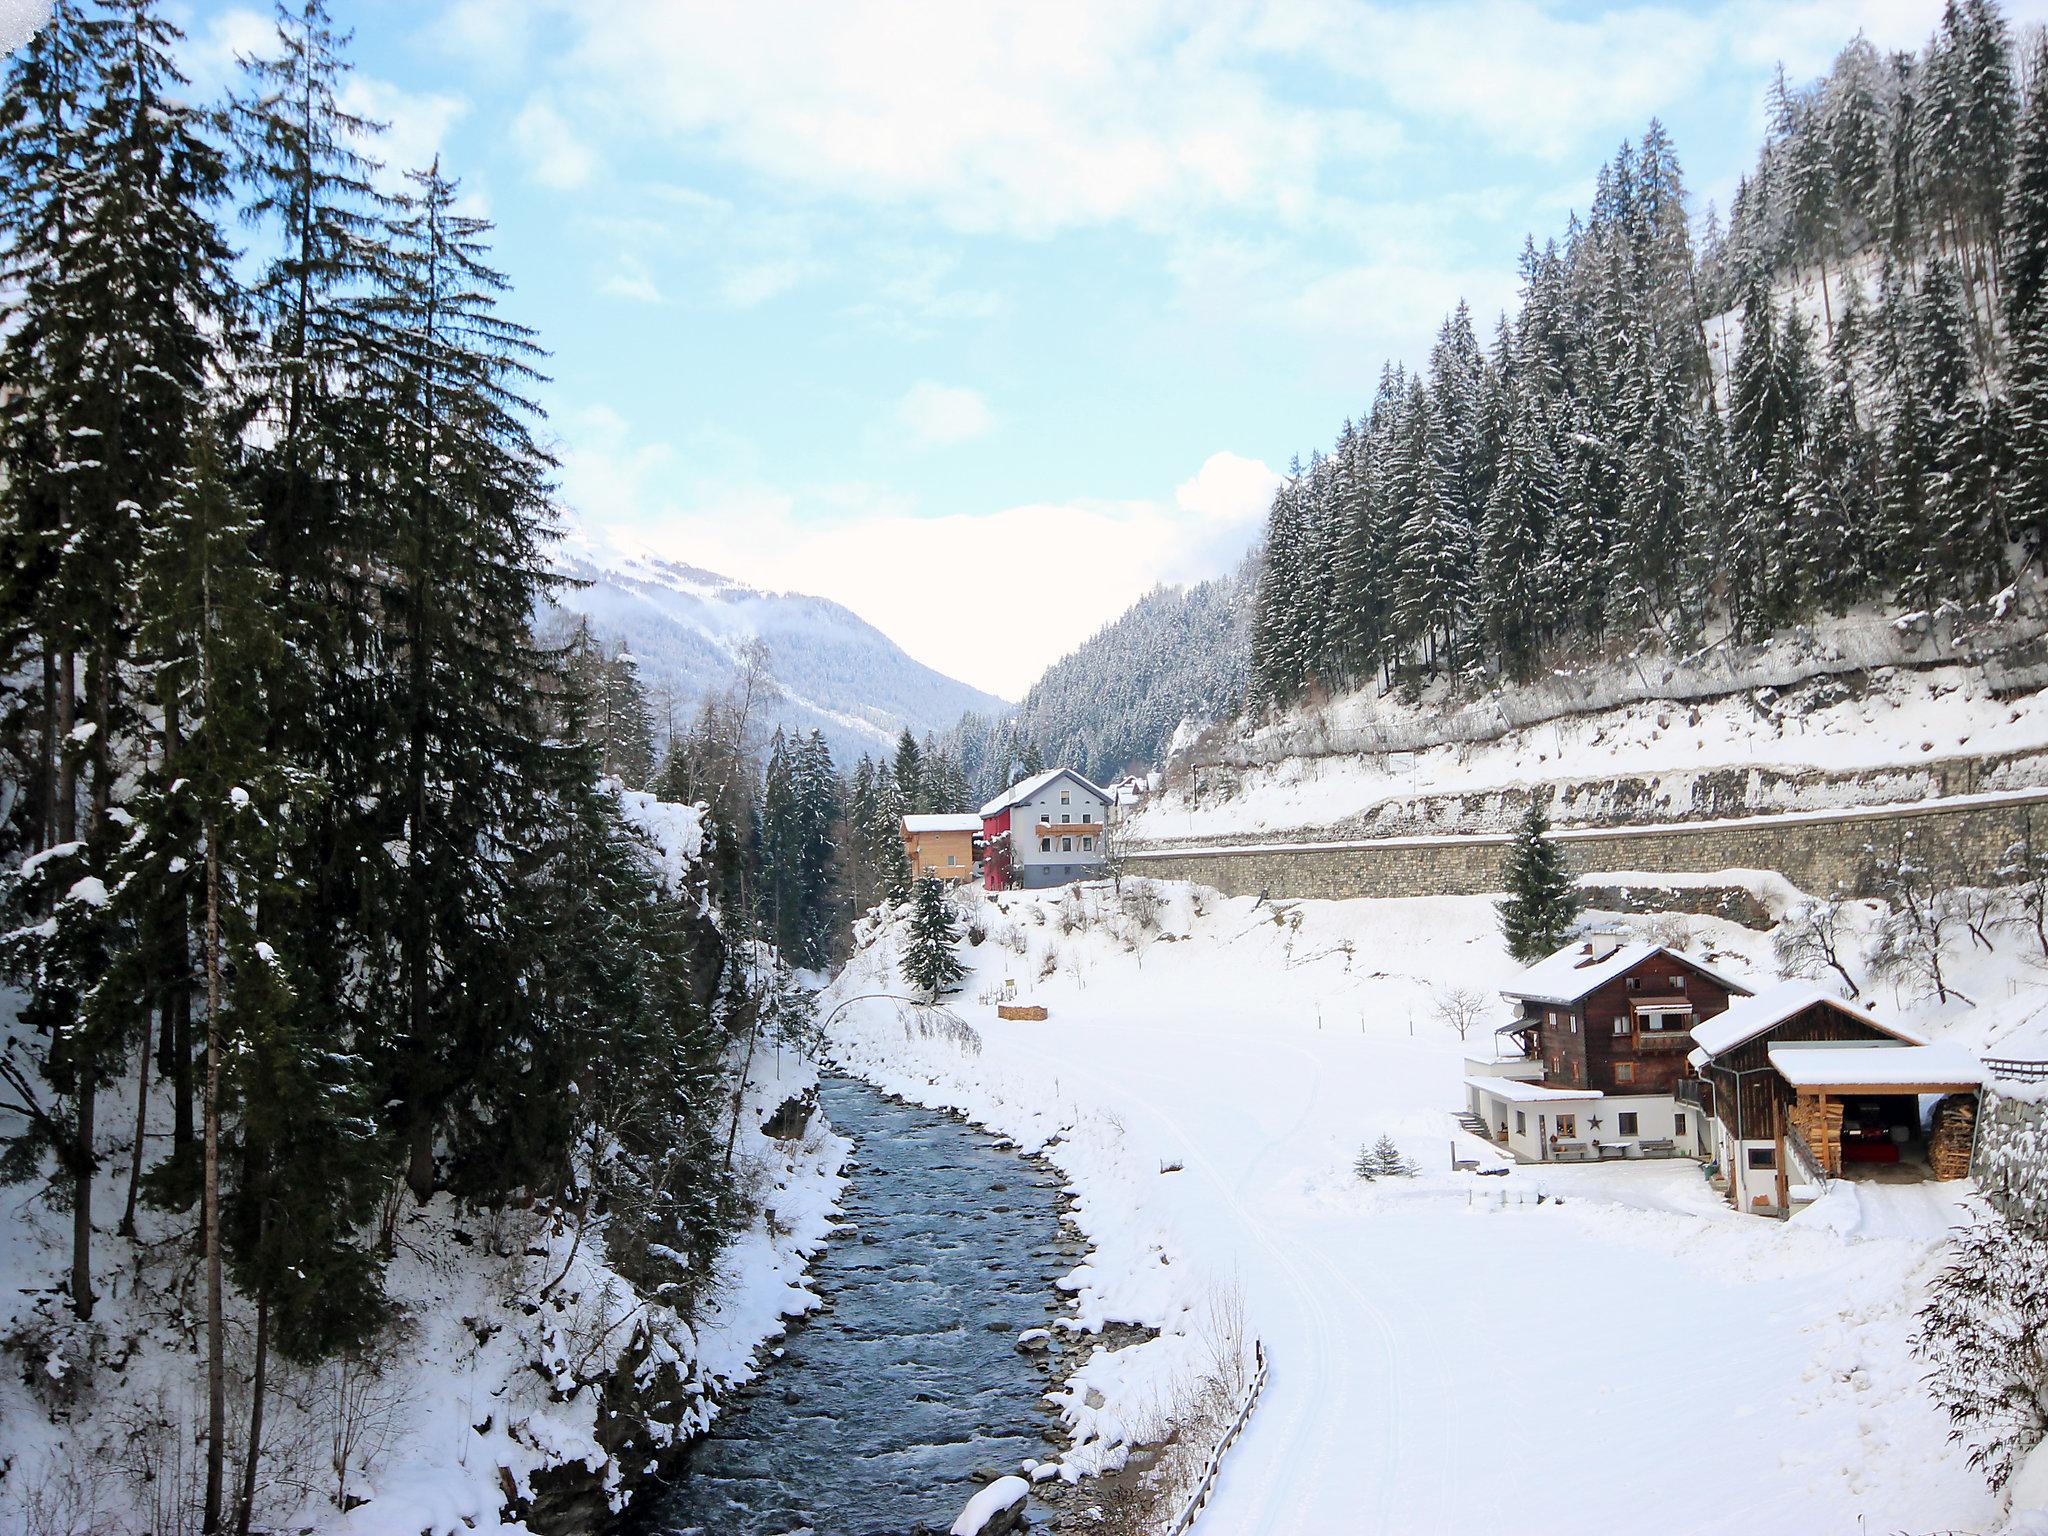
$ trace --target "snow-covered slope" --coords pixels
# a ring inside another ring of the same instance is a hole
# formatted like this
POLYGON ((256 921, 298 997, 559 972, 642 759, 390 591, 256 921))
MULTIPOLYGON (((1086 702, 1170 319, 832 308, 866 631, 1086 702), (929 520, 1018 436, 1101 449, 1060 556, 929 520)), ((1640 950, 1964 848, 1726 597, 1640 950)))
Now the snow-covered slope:
MULTIPOLYGON (((1464 1056, 1490 1034, 1490 1021, 1462 1042, 1433 1006, 1451 987, 1492 990, 1512 973, 1489 901, 1479 898, 1267 904, 1127 879, 1122 901, 1107 888, 963 898, 982 942, 960 948, 970 970, 955 1008, 979 1039, 907 1026, 891 1003, 854 1003, 833 1027, 840 1059, 898 1094, 956 1108, 1050 1157, 1070 1178, 1093 1253, 1069 1278, 1072 1380, 1055 1398, 1075 1433, 1067 1463, 1092 1470, 1160 1433, 1179 1382, 1213 1352, 1207 1318, 1241 1300, 1244 1329, 1270 1352, 1271 1383, 1199 1526, 1205 1536, 1291 1532, 1626 1531, 1660 1507, 1685 1531, 1989 1530, 1996 1505, 1927 1396, 1908 1343, 1965 1185, 1859 1185, 1841 1220, 1774 1223, 1731 1212, 1691 1162, 1519 1167, 1496 1179, 1452 1172, 1451 1156, 1503 1159, 1455 1126, 1464 1056), (1350 1172, 1358 1148, 1385 1134, 1421 1169, 1416 1177, 1363 1183, 1350 1172), (1089 1335, 1106 1318, 1159 1327, 1157 1340, 1095 1352, 1089 1335), (992 1003, 1006 979, 1051 1015, 1038 1023, 1000 1020, 992 1003), (1722 1505, 1691 1498, 1701 1488, 1730 1490, 1722 1505)), ((1877 1002, 1933 1036, 1973 1045, 2021 1026, 2042 997, 2032 936, 2000 931, 1995 953, 1957 944, 1958 980, 1981 1004, 1933 1008, 1869 987, 1877 1002)), ((1681 918, 1695 950, 1754 978, 1772 975, 1770 937, 1708 918, 1681 918)), ((899 929, 872 935, 827 996, 849 998, 891 983, 899 929)))
POLYGON ((885 635, 837 603, 807 595, 764 591, 696 567, 665 559, 623 538, 574 527, 556 549, 556 568, 578 583, 557 595, 560 607, 588 616, 599 635, 629 643, 655 706, 657 735, 668 727, 664 690, 673 694, 675 721, 684 727, 700 699, 725 687, 736 675, 739 653, 751 640, 764 642, 780 697, 768 706, 765 718, 793 730, 821 730, 840 766, 889 747, 906 724, 917 734, 949 728, 964 712, 1003 713, 1006 703, 911 659, 885 635))

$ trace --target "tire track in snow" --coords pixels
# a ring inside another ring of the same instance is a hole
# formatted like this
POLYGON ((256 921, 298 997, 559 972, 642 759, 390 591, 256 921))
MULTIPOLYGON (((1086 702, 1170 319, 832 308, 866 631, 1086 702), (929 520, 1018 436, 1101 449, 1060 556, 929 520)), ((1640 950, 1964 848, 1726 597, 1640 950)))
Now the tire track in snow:
MULTIPOLYGON (((1296 1319, 1307 1326, 1308 1337, 1273 1362, 1273 1382, 1282 1387, 1295 1370, 1307 1372, 1289 1415, 1276 1424, 1271 1413, 1277 1393, 1269 1387, 1268 1399, 1218 1485, 1219 1502, 1236 1488, 1249 1495, 1245 1474, 1255 1473, 1260 1492, 1251 1511, 1257 1523, 1244 1528, 1273 1536, 1288 1536, 1300 1528, 1288 1501, 1323 1485, 1339 1429, 1358 1421, 1347 1409, 1357 1382, 1332 1379, 1331 1359, 1341 1357, 1339 1326, 1303 1261, 1315 1263, 1331 1286, 1348 1292, 1372 1327, 1381 1357, 1384 1396, 1376 1531, 1390 1530, 1402 1436, 1398 1339, 1385 1314, 1327 1259, 1303 1247, 1298 1258, 1276 1240, 1263 1220, 1255 1216, 1178 1115, 1150 1097, 1137 1097, 1134 1105, 1180 1146, 1183 1164, 1194 1167, 1293 1294, 1296 1319), (1255 1469, 1243 1467, 1244 1451, 1261 1442, 1281 1445, 1277 1460, 1255 1469)), ((1295 1123, 1306 1120, 1320 1093, 1323 1063, 1303 1048, 1276 1041, 1246 1042, 1241 1036, 1204 1032, 1195 1037, 1268 1064, 1275 1047, 1304 1062, 1311 1092, 1295 1123)), ((1291 1129, 1269 1138, 1240 1171, 1236 1185, 1248 1183, 1252 1171, 1290 1138, 1291 1129)), ((1091 1070, 1063 1063, 1061 1068, 1118 1098, 1129 1089, 1091 1070)), ((1183 1047, 1191 1037, 1187 1030, 1129 1025, 1129 1033, 1169 1037, 1183 1047)))

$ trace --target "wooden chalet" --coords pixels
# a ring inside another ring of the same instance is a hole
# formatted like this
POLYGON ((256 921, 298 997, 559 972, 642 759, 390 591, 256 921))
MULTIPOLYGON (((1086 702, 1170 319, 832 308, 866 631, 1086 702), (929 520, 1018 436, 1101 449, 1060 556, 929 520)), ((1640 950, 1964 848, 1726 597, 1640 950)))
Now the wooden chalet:
POLYGON ((1501 993, 1517 1012, 1495 1035, 1510 1048, 1490 1060, 1467 1061, 1468 1123, 1528 1161, 1704 1154, 1704 1127, 1695 1104, 1680 1099, 1694 1029, 1752 991, 1746 984, 1691 956, 1662 945, 1601 934, 1566 946, 1526 969, 1501 993))
POLYGON ((1497 1033, 1516 1039, 1525 1057, 1542 1062, 1542 1083, 1555 1089, 1595 1089, 1610 1095, 1669 1095, 1689 1072, 1686 1060, 1693 1027, 1726 1011, 1732 998, 1751 996, 1751 988, 1692 957, 1662 945, 1604 935, 1570 944, 1525 970, 1501 995, 1520 1010, 1517 1018, 1497 1033))

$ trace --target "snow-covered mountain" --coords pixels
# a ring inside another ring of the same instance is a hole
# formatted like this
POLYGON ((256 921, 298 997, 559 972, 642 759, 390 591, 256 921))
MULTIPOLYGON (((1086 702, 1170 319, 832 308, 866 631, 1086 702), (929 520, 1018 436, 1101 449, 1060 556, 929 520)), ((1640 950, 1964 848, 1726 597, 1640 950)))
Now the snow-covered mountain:
POLYGON ((572 527, 556 549, 556 568, 577 583, 558 593, 559 607, 587 616, 600 637, 626 642, 636 657, 655 712, 657 736, 666 731, 672 699, 676 725, 686 726, 700 699, 727 686, 737 675, 739 654, 753 640, 764 642, 779 696, 766 707, 765 719, 790 730, 820 729, 840 767, 889 748, 906 724, 918 735, 947 729, 966 711, 989 714, 1008 710, 1007 703, 916 662, 880 631, 837 603, 804 594, 768 592, 655 553, 613 533, 572 527))

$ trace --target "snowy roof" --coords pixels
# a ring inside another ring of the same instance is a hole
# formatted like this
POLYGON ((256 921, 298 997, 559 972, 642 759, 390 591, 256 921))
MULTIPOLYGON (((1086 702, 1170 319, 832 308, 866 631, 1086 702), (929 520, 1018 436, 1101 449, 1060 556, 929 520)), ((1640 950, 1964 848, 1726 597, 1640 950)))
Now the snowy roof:
POLYGON ((1554 1089, 1541 1084, 1500 1077, 1477 1076, 1464 1078, 1465 1084, 1504 1101, 1519 1102, 1567 1101, 1597 1100, 1604 1097, 1603 1091, 1588 1089, 1554 1089))
POLYGON ((903 831, 914 834, 957 832, 976 832, 981 830, 982 820, 979 815, 961 813, 905 815, 902 819, 903 831))
POLYGON ((1061 767, 1046 770, 1017 782, 982 807, 979 814, 983 817, 995 816, 1034 795, 1057 779, 1068 776, 1106 802, 1111 799, 1109 793, 1072 769, 1061 767))
POLYGON ((1791 980, 1731 1004, 1726 1011, 1692 1028, 1694 1043, 1710 1057, 1717 1056, 1756 1037, 1815 1004, 1827 1004, 1869 1026, 1915 1046, 1926 1043, 1923 1036, 1864 1011, 1813 981, 1791 980))
POLYGON ((1808 1042, 1771 1045, 1768 1052, 1769 1062, 1787 1082, 1797 1087, 1854 1087, 1919 1086, 1959 1089, 1980 1086, 1986 1074, 1982 1064, 1964 1048, 1949 1041, 1924 1045, 1808 1042))
POLYGON ((1501 989, 1504 996, 1545 1003, 1570 1005, 1654 955, 1664 953, 1696 970, 1735 993, 1749 994, 1752 987, 1701 962, 1697 958, 1655 943, 1640 940, 1623 944, 1602 959, 1591 959, 1588 942, 1580 940, 1567 945, 1524 970, 1513 982, 1501 989))

